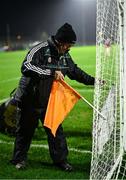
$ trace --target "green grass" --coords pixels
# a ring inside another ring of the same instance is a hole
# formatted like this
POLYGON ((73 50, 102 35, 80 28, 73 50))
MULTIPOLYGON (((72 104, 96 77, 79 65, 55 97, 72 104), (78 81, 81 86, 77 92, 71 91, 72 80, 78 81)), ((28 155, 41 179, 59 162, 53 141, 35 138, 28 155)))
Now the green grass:
POLYGON ((7 53, 1 52, 0 55, 0 99, 2 99, 8 97, 10 93, 13 89, 14 88, 17 86, 18 82, 18 78, 19 78, 21 74, 20 71, 20 67, 23 59, 24 59, 26 52, 26 51, 18 51, 14 52, 5 52, 7 53))
MULTIPOLYGON (((17 171, 14 166, 12 166, 9 162, 12 156, 14 137, 9 136, 5 134, 5 135, 0 133, 0 140, 7 143, 0 143, 0 179, 89 179, 90 166, 91 154, 89 153, 83 153, 79 152, 69 151, 68 159, 74 167, 75 171, 70 173, 66 173, 52 166, 52 162, 47 149, 40 147, 39 148, 31 147, 28 154, 28 166, 26 170, 22 171, 17 171)), ((92 110, 87 104, 80 100, 74 107, 67 117, 63 123, 64 131, 67 137, 68 148, 75 148, 79 150, 86 151, 91 151, 91 147, 92 141, 91 137, 92 127, 92 110)), ((27 52, 28 51, 18 51, 16 52, 12 52, 0 53, 0 100, 8 97, 10 93, 18 84, 19 78, 21 74, 20 69, 21 64, 27 52)), ((75 47, 71 49, 71 55, 75 62, 84 70, 88 73, 94 76, 95 72, 95 46, 88 47, 75 47)), ((82 84, 75 81, 72 81, 66 77, 66 81, 82 95, 89 101, 92 103, 93 101, 93 86, 86 86, 82 84)), ((40 123, 38 128, 35 133, 32 144, 40 144, 47 145, 47 138, 43 128, 42 128, 40 123)))

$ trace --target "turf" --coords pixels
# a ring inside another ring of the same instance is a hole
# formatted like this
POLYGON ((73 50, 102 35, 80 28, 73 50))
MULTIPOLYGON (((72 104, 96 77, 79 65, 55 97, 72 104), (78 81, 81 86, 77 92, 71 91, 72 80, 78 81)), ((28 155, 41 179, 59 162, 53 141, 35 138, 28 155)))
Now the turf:
MULTIPOLYGON (((63 123, 64 131, 67 138, 68 147, 76 149, 81 151, 76 152, 70 149, 68 159, 74 167, 74 172, 66 173, 52 166, 52 162, 47 148, 41 147, 31 147, 28 154, 28 166, 26 170, 22 171, 17 171, 9 162, 12 155, 14 137, 8 136, 10 135, 0 133, 0 163, 0 179, 89 179, 91 154, 83 151, 91 151, 91 147, 92 141, 91 137, 92 127, 92 109, 84 102, 81 99, 74 107, 67 117, 63 123)), ((21 74, 20 69, 21 64, 26 55, 27 51, 17 51, 13 52, 0 52, 0 100, 7 98, 12 90, 17 87, 19 79, 21 74)), ((93 76, 95 75, 95 46, 89 46, 87 47, 73 47, 70 52, 71 55, 75 62, 85 71, 93 76)), ((92 103, 93 101, 93 87, 84 85, 66 78, 66 81, 75 89, 89 101, 92 103)), ((47 145, 47 138, 45 133, 40 123, 35 133, 32 144, 43 145, 47 145)))

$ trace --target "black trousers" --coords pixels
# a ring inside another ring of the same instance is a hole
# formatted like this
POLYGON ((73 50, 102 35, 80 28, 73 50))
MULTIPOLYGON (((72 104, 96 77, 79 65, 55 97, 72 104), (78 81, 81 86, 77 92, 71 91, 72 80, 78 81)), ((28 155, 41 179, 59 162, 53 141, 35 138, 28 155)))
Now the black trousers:
MULTIPOLYGON (((27 159, 27 155, 32 139, 35 130, 38 125, 39 118, 43 120, 45 115, 45 110, 40 109, 36 109, 27 105, 27 106, 21 108, 18 108, 17 117, 17 126, 16 137, 15 141, 14 148, 13 156, 11 161, 14 165, 15 164, 22 161, 27 159)), ((48 141, 50 155, 54 163, 57 163, 62 161, 66 161, 68 153, 68 150, 65 135, 64 135, 62 126, 60 125, 57 130, 55 138, 49 129, 45 127, 44 126, 48 141)))

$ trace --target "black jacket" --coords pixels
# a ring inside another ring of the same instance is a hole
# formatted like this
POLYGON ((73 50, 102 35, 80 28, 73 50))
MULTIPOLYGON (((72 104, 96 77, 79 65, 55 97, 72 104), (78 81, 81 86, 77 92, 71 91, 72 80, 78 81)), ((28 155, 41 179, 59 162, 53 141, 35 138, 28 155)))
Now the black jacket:
POLYGON ((22 102, 26 102, 35 107, 38 108, 46 107, 48 102, 49 95, 51 90, 52 83, 54 79, 54 72, 55 74, 54 66, 59 66, 65 67, 60 71, 65 75, 63 76, 67 75, 70 79, 76 80, 87 85, 93 85, 94 83, 94 77, 92 77, 80 69, 73 61, 69 53, 67 51, 64 55, 58 54, 58 53, 55 42, 52 37, 47 40, 47 42, 41 43, 31 49, 28 53, 23 63, 21 68, 22 76, 20 80, 19 85, 16 92, 15 97, 16 100, 22 102))

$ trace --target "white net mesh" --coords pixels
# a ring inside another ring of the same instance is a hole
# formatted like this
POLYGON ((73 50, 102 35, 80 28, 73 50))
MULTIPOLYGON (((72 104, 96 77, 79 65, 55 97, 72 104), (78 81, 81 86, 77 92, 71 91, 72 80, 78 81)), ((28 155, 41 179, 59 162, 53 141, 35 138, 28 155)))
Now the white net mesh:
POLYGON ((96 45, 97 51, 96 56, 96 78, 97 80, 95 86, 94 105, 97 110, 107 118, 103 119, 95 110, 93 116, 93 138, 92 157, 91 168, 90 179, 95 179, 99 180, 106 179, 117 179, 119 178, 126 179, 126 174, 125 154, 123 157, 123 150, 121 137, 122 129, 122 122, 120 114, 121 109, 120 102, 120 95, 121 97, 120 90, 121 83, 120 66, 121 68, 120 61, 120 17, 120 9, 118 0, 97 0, 97 18, 96 41, 96 45), (100 79, 105 80, 106 83, 102 87, 98 80, 100 79))

